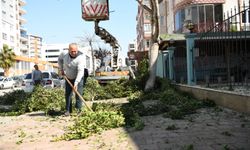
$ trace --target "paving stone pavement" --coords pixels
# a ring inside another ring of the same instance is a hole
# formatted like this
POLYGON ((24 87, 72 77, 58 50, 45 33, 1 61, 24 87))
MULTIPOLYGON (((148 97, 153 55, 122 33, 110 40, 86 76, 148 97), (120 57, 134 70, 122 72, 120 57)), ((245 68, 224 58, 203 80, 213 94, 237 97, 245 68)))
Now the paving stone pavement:
POLYGON ((228 109, 215 107, 216 108, 203 108, 198 110, 197 113, 186 116, 183 120, 173 120, 169 118, 164 118, 163 115, 141 117, 145 124, 144 130, 136 131, 132 129, 120 128, 109 130, 97 135, 93 135, 85 139, 67 141, 51 142, 53 137, 64 134, 66 125, 72 124, 72 117, 63 117, 55 118, 47 117, 40 113, 35 112, 30 114, 26 114, 14 117, 0 117, 0 126, 1 130, 0 135, 0 150, 72 150, 70 149, 79 150, 250 150, 250 115, 239 113, 228 109))
POLYGON ((145 123, 145 128, 141 131, 135 131, 128 133, 133 142, 137 145, 136 149, 141 150, 208 150, 250 150, 250 116, 241 114, 228 109, 222 109, 206 108, 204 109, 200 109, 197 114, 193 114, 188 116, 183 120, 173 120, 169 118, 165 118, 161 115, 155 116, 142 117, 145 123))

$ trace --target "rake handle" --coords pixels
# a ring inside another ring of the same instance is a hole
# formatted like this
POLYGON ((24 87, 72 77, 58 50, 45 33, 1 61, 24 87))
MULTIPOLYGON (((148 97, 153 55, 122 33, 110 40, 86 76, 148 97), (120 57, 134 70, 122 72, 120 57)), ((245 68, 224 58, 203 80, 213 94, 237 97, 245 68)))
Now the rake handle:
POLYGON ((79 97, 84 103, 84 104, 89 110, 93 112, 93 110, 88 106, 86 102, 81 95, 74 87, 67 77, 64 75, 63 77, 69 84, 73 90, 79 97))

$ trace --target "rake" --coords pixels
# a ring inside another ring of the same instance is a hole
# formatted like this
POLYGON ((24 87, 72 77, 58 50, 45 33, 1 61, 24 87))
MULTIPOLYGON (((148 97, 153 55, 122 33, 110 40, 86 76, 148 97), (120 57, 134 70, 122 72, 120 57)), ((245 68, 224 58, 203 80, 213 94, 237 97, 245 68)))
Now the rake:
POLYGON ((69 84, 73 90, 79 97, 84 103, 84 104, 89 110, 93 112, 93 110, 88 106, 86 102, 81 95, 74 87, 72 84, 65 75, 63 77, 69 84))

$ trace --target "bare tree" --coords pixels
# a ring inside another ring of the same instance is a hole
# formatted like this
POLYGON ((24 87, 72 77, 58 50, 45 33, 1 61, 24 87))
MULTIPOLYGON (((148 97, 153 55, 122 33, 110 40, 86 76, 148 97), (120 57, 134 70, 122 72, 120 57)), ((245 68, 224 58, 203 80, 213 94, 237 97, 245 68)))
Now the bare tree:
POLYGON ((99 50, 94 50, 94 55, 96 58, 101 60, 101 65, 104 64, 105 64, 105 60, 104 60, 107 56, 111 56, 111 54, 110 50, 108 50, 104 48, 99 47, 99 50))
POLYGON ((158 4, 158 0, 150 0, 150 7, 146 6, 148 5, 143 4, 143 0, 136 0, 139 4, 144 10, 148 11, 151 17, 151 43, 152 43, 151 47, 149 51, 149 65, 150 75, 149 79, 148 79, 145 87, 144 90, 147 91, 153 88, 155 83, 156 73, 156 61, 158 56, 159 48, 158 38, 159 34, 159 30, 158 11, 159 7, 158 4))
POLYGON ((94 50, 93 45, 94 43, 98 43, 99 42, 96 38, 96 36, 94 33, 93 35, 85 34, 85 35, 84 37, 80 37, 80 44, 81 42, 84 46, 86 42, 90 47, 91 49, 92 65, 93 71, 93 76, 95 76, 95 61, 94 50))

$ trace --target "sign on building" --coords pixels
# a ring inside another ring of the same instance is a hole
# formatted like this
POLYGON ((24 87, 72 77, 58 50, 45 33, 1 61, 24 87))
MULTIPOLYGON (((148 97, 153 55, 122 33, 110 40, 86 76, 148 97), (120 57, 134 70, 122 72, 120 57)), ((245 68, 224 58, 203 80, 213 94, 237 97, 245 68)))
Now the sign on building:
POLYGON ((82 18, 87 21, 102 20, 108 20, 109 18, 109 9, 108 0, 83 0, 81 1, 82 13, 82 18))

